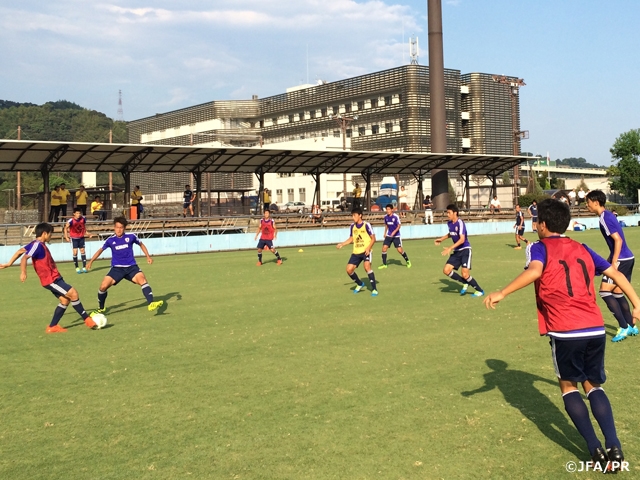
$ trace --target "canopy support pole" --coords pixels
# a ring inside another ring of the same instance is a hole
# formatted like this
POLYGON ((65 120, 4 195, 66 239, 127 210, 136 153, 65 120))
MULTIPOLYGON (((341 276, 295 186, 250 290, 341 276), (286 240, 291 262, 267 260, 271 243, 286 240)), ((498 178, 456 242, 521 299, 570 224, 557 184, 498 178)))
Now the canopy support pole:
POLYGON ((48 169, 42 167, 41 173, 43 180, 43 192, 44 196, 42 217, 41 217, 43 222, 49 222, 50 198, 50 184, 49 186, 50 178, 50 173, 48 169))
POLYGON ((201 199, 202 177, 202 171, 196 170, 192 172, 195 180, 196 196, 196 205, 195 214, 197 217, 201 217, 201 199))

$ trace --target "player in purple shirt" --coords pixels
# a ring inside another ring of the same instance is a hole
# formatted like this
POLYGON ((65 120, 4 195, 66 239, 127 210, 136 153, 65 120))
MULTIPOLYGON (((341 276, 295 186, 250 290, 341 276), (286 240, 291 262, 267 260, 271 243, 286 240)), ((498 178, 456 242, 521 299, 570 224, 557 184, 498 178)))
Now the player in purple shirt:
POLYGON ((442 254, 444 256, 450 255, 443 270, 444 274, 464 285, 459 294, 465 295, 469 284, 477 291, 472 295, 475 297, 480 297, 484 295, 484 291, 478 284, 476 280, 470 276, 472 252, 467 233, 466 226, 462 220, 458 218, 458 208, 454 203, 447 206, 448 227, 449 233, 435 240, 435 245, 439 245, 448 238, 452 239, 453 245, 443 249, 442 254), (458 269, 461 268, 461 276, 453 271, 458 269))
POLYGON ((403 249, 400 234, 401 221, 399 216, 393 212, 393 205, 390 204, 385 207, 386 213, 384 220, 385 226, 384 239, 382 251, 382 265, 377 268, 380 269, 387 269, 387 251, 392 243, 403 257, 407 263, 407 268, 411 268, 411 264, 406 253, 403 249))
MULTIPOLYGON (((633 254, 627 245, 622 228, 614 214, 605 208, 606 196, 601 190, 595 190, 588 193, 586 197, 586 204, 589 211, 599 216, 600 230, 609 248, 610 254, 607 260, 630 281, 635 261, 633 254)), ((603 276, 599 294, 606 303, 608 308, 619 323, 617 334, 613 337, 612 341, 617 343, 625 339, 629 336, 636 336, 639 332, 632 315, 629 304, 621 289, 607 276, 603 276)))
POLYGON ((142 292, 148 303, 148 311, 156 310, 163 305, 164 301, 154 301, 153 292, 146 279, 136 262, 133 250, 134 245, 138 245, 146 257, 148 265, 154 263, 146 247, 135 234, 126 233, 127 220, 123 217, 116 217, 114 221, 114 235, 108 238, 103 245, 93 256, 88 264, 89 271, 94 261, 101 255, 104 250, 110 249, 112 253, 111 268, 103 280, 99 289, 98 295, 99 307, 94 313, 104 313, 108 289, 124 279, 141 286, 142 292))

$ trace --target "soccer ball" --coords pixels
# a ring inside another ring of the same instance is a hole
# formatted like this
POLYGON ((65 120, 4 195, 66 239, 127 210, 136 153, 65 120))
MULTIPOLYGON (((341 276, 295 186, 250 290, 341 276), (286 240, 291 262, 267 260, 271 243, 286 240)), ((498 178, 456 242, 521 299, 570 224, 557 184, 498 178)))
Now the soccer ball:
POLYGON ((102 314, 98 313, 92 316, 92 320, 96 323, 96 329, 100 329, 106 326, 107 324, 107 317, 102 314))

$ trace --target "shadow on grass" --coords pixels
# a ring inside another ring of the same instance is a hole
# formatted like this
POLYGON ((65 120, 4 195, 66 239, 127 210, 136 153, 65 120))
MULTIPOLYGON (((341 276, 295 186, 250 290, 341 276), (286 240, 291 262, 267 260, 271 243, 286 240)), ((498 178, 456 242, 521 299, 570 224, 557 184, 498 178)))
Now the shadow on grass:
POLYGON ((506 362, 494 359, 487 359, 486 363, 492 370, 484 375, 485 384, 481 387, 472 391, 460 392, 463 396, 468 397, 479 393, 483 393, 498 388, 503 395, 506 402, 521 412, 528 419, 535 424, 541 433, 554 442, 579 458, 588 460, 589 456, 586 450, 586 443, 565 414, 542 393, 533 384, 538 381, 557 386, 557 382, 527 372, 509 369, 506 362))
POLYGON ((453 293, 460 294, 460 289, 462 288, 462 284, 458 282, 451 280, 447 278, 448 279, 440 279, 440 282, 445 285, 440 288, 442 293, 453 293))
POLYGON ((401 266, 405 266, 405 264, 403 264, 403 262, 397 259, 391 259, 387 260, 387 265, 394 265, 401 266))

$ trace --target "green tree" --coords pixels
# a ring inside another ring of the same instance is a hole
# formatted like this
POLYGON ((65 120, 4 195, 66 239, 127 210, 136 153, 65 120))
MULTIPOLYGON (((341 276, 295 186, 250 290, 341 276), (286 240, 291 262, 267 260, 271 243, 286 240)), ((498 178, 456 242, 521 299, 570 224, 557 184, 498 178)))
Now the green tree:
POLYGON ((618 191, 624 195, 631 202, 638 202, 638 188, 640 188, 640 129, 633 129, 620 135, 616 140, 610 150, 614 161, 618 160, 614 172, 619 175, 613 177, 610 183, 611 189, 618 191))
POLYGON ((511 179, 508 171, 505 171, 503 174, 501 182, 502 182, 502 185, 508 185, 511 183, 511 179))
POLYGON ((451 182, 451 178, 448 181, 448 186, 449 202, 452 203, 457 203, 457 195, 456 191, 451 182))

